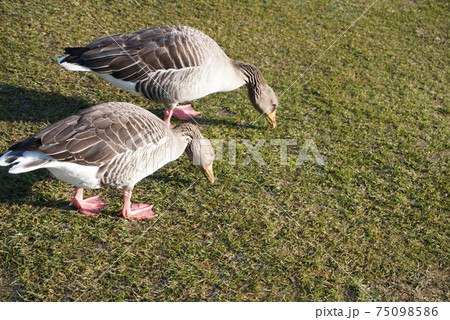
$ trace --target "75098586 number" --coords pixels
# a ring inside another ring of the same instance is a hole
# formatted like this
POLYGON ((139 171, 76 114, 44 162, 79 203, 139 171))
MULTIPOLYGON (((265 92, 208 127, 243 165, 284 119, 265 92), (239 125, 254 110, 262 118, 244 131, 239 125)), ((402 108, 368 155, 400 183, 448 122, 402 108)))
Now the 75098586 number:
POLYGON ((421 316, 438 316, 438 307, 422 307, 418 306, 416 307, 377 307, 377 316, 383 317, 384 316, 421 316))

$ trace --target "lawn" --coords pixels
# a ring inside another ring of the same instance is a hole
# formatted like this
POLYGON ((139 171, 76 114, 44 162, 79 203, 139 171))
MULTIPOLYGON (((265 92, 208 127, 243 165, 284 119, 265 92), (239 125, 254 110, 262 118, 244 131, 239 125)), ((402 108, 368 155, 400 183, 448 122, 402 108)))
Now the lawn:
POLYGON ((54 178, 45 170, 10 176, 5 168, 0 168, 0 301, 449 301, 449 269, 449 68, 450 61, 449 40, 450 3, 446 1, 321 0, 317 1, 131 1, 1 1, 0 72, 0 154, 43 127, 91 105, 109 101, 131 102, 162 115, 162 106, 130 94, 90 74, 70 72, 57 65, 56 59, 64 54, 64 47, 84 45, 103 35, 129 32, 165 24, 190 25, 213 37, 231 58, 257 65, 279 97, 278 126, 274 129, 252 109, 245 89, 215 94, 193 102, 202 115, 198 120, 202 134, 215 141, 218 158, 215 164, 216 183, 210 184, 184 156, 136 185, 133 200, 153 204, 158 219, 135 221, 116 216, 121 207, 121 191, 110 188, 87 192, 111 203, 98 217, 87 217, 67 207, 74 188, 54 178), (280 158, 284 149, 288 158, 280 158))

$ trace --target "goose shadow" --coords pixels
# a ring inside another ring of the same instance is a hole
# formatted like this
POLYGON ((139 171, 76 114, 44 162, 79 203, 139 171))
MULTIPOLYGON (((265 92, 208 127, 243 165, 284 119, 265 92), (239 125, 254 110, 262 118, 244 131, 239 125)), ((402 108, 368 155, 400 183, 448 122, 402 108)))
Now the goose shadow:
MULTIPOLYGON (((193 118, 189 122, 200 125, 208 125, 206 126, 215 125, 220 125, 225 126, 229 128, 256 129, 260 130, 262 129, 266 129, 265 127, 254 125, 249 123, 243 124, 231 121, 222 118, 215 118, 220 116, 213 115, 210 117, 206 117, 202 116, 193 118)), ((164 114, 163 112, 164 108, 162 104, 159 108, 152 104, 151 106, 147 104, 144 108, 156 115, 163 120, 164 114)), ((182 123, 186 123, 188 121, 183 121, 178 119, 171 123, 178 125, 182 123)), ((191 104, 194 109, 196 108, 191 104)))
POLYGON ((54 179, 47 170, 39 170, 21 174, 10 174, 6 171, 10 168, 2 167, 0 169, 0 180, 3 182, 0 186, 0 203, 11 204, 15 203, 29 205, 36 207, 59 208, 67 207, 68 201, 45 198, 36 193, 30 196, 32 186, 41 181, 54 179))
POLYGON ((88 102, 78 97, 70 96, 65 96, 58 93, 41 91, 1 84, 0 85, 0 120, 11 122, 18 121, 22 121, 34 123, 51 122, 57 121, 90 106, 88 102))
POLYGON ((252 124, 242 124, 234 122, 231 122, 225 119, 204 118, 195 118, 196 121, 201 125, 221 125, 226 126, 231 128, 252 129, 263 130, 267 128, 265 128, 260 126, 256 126, 252 124))
MULTIPOLYGON (((7 85, 8 84, 0 84, 0 120, 11 122, 16 121, 25 121, 33 123, 49 122, 52 123, 80 111, 93 105, 80 97, 72 96, 65 96, 58 93, 41 91, 7 85)), ((232 128, 255 129, 265 129, 265 127, 251 124, 243 124, 231 121, 221 118, 215 118, 213 114, 212 117, 197 117, 191 122, 203 125, 222 125, 232 128)), ((144 101, 138 105, 153 113, 162 119, 164 106, 153 103, 149 103, 144 101)), ((184 123, 180 119, 177 124, 184 123)))

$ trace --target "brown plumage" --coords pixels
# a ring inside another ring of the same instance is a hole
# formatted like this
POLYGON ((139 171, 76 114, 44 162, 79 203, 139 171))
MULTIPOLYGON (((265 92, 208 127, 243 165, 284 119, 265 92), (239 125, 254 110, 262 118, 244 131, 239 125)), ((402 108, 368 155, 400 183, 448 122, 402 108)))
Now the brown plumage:
POLYGON ((59 161, 70 161, 78 164, 103 166, 114 157, 127 151, 134 151, 151 144, 155 145, 164 137, 171 134, 170 129, 158 118, 144 109, 130 104, 122 103, 107 103, 94 106, 77 114, 68 117, 50 125, 24 141, 12 146, 9 150, 34 151, 39 151, 59 161))
POLYGON ((178 158, 185 151, 194 164, 207 174, 211 181, 214 181, 212 166, 214 152, 209 141, 203 137, 198 129, 190 123, 182 124, 171 130, 163 121, 145 109, 127 103, 111 102, 91 107, 48 126, 25 140, 10 147, 10 151, 0 158, 0 166, 14 165, 10 168, 9 173, 22 173, 46 167, 56 178, 76 186, 77 190, 71 204, 85 214, 94 215, 107 205, 97 197, 83 200, 83 188, 94 189, 104 186, 113 186, 124 190, 124 206, 122 212, 123 216, 135 218, 146 218, 155 216, 150 206, 141 204, 132 205, 130 201, 131 191, 135 184, 168 163, 178 158))
POLYGON ((183 26, 162 26, 143 30, 129 34, 119 34, 103 37, 93 41, 84 47, 66 49, 67 56, 61 58, 57 61, 65 68, 75 71, 91 71, 108 81, 128 91, 145 97, 151 100, 163 103, 168 111, 164 120, 169 123, 172 110, 181 102, 194 100, 216 92, 234 90, 243 85, 247 85, 250 100, 257 111, 269 117, 270 122, 275 126, 275 112, 278 105, 277 97, 257 68, 249 64, 232 60, 227 56, 213 39, 198 30, 183 26))

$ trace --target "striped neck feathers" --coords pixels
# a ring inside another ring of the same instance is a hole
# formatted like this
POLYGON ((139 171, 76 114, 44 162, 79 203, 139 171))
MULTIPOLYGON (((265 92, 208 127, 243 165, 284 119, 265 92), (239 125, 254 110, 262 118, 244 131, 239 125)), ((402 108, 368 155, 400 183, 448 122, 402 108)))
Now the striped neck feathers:
POLYGON ((236 67, 242 74, 247 85, 248 91, 248 95, 251 102, 257 111, 263 114, 267 115, 273 113, 276 109, 278 105, 278 101, 276 96, 273 90, 267 83, 262 74, 260 70, 253 65, 237 61, 232 61, 236 67))
POLYGON ((197 127, 192 124, 188 123, 184 123, 177 126, 172 130, 175 135, 188 142, 185 151, 189 158, 190 158, 194 165, 202 169, 206 168, 211 165, 215 157, 213 148, 212 148, 210 140, 204 137, 198 129, 197 127))
POLYGON ((174 128, 172 130, 175 135, 183 139, 183 140, 187 141, 188 146, 191 144, 194 139, 199 139, 204 138, 201 133, 196 126, 190 123, 183 123, 179 125, 178 125, 174 128))
POLYGON ((254 105, 261 94, 263 87, 268 86, 262 74, 259 69, 254 66, 253 65, 237 61, 234 61, 236 67, 240 70, 244 77, 248 90, 249 98, 254 105))

